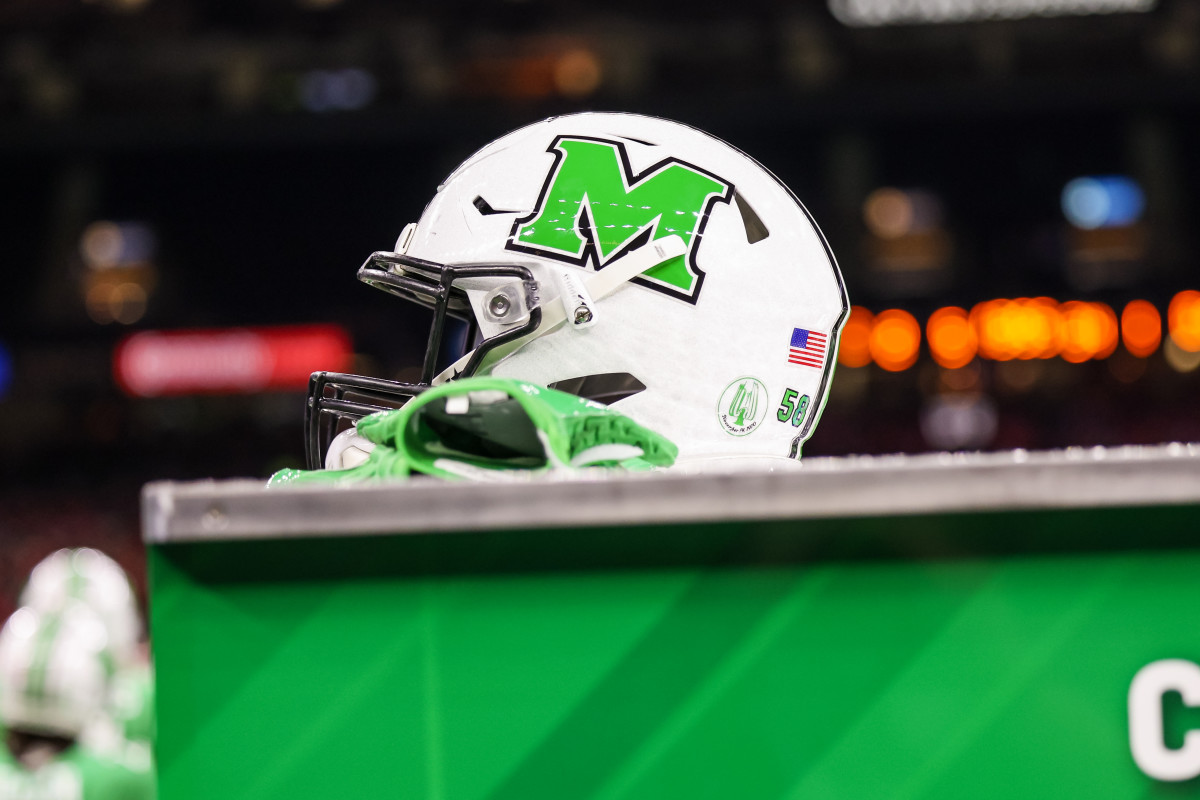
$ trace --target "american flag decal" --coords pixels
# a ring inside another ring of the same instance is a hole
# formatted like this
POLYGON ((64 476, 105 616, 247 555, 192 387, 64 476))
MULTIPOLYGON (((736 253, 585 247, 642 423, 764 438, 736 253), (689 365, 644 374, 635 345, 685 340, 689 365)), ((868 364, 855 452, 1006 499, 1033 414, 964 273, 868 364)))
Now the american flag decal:
POLYGON ((827 344, 827 334, 806 329, 796 328, 792 333, 788 359, 789 363, 820 369, 823 365, 825 357, 827 344))

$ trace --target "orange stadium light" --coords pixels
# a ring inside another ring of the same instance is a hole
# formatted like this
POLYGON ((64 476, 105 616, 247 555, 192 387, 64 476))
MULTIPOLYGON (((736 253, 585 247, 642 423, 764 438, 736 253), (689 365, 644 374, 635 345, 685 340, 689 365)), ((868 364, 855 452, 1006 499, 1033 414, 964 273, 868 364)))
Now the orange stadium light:
POLYGON ((1188 352, 1200 352, 1200 291, 1192 290, 1184 290, 1175 295, 1168 306, 1168 327, 1171 338, 1179 348, 1188 352))
POLYGON ((978 304, 971 310, 970 321, 978 337, 980 354, 985 358, 996 360, 1047 358, 1057 355, 1061 347, 1062 333, 1062 322, 1056 302, 1050 298, 997 299, 978 304))
POLYGON ((1090 359, 1105 359, 1115 350, 1119 337, 1118 324, 1115 312, 1107 304, 1071 301, 1060 306, 1065 324, 1065 336, 1061 356, 1070 363, 1080 363, 1090 359))
POLYGON ((1150 302, 1143 300, 1133 300, 1126 305, 1121 315, 1120 323, 1122 340, 1127 351, 1136 357, 1146 357, 1154 353, 1161 343, 1162 331, 1162 322, 1160 313, 1150 302))
POLYGON ((1120 342, 1120 332, 1119 319, 1115 311, 1107 303, 1095 302, 1090 304, 1098 314, 1097 318, 1102 327, 1101 346, 1093 357, 1097 359, 1105 359, 1112 355, 1120 342))
POLYGON ((921 335, 920 325, 912 314, 900 309, 890 309, 879 313, 870 334, 869 345, 871 356, 878 365, 888 371, 901 371, 914 365, 918 355, 921 335))
MULTIPOLYGON (((994 361, 1044 359, 1059 356, 1072 363, 1108 358, 1122 340, 1130 353, 1142 358, 1154 352, 1161 343, 1161 317, 1153 305, 1141 299, 1129 302, 1119 318, 1108 304, 1073 300, 1060 304, 1051 297, 1001 298, 979 302, 969 312, 954 305, 937 309, 927 320, 925 331, 934 361, 949 370, 967 365, 976 355, 994 361)), ((893 308, 874 316, 865 307, 854 306, 842 334, 838 360, 843 366, 860 367, 872 361, 891 372, 907 369, 916 361, 920 345, 921 328, 909 312, 893 308)), ((1171 336, 1181 349, 1200 353, 1200 291, 1179 292, 1170 308, 1171 336)))
POLYGON ((932 356, 939 365, 949 369, 959 368, 968 364, 975 357, 978 347, 978 337, 965 309, 958 307, 943 307, 935 311, 926 323, 926 334, 932 356))
POLYGON ((853 306, 849 317, 844 326, 841 334, 838 355, 839 364, 849 367, 863 367, 871 362, 870 341, 871 332, 874 324, 874 317, 868 309, 860 306, 853 306))
POLYGON ((988 359, 997 360, 1001 355, 1001 338, 997 327, 999 310, 1005 301, 1001 300, 991 300, 978 303, 970 310, 969 320, 977 335, 978 351, 981 356, 988 359))
POLYGON ((1065 332, 1064 319, 1060 311, 1059 304, 1053 298, 1045 297, 1020 300, 1028 312, 1033 316, 1029 346, 1030 350, 1028 357, 1046 359, 1059 355, 1062 349, 1065 332))

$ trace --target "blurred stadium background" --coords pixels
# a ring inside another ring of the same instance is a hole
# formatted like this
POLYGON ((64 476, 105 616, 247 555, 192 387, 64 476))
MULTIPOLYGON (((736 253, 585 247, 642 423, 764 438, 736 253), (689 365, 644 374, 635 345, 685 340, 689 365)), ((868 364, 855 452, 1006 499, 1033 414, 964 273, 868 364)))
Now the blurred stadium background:
POLYGON ((403 304, 356 282, 354 272, 372 250, 389 249, 404 223, 415 220, 440 179, 472 151, 508 130, 552 114, 586 109, 627 110, 678 119, 720 136, 767 164, 810 207, 839 260, 854 305, 829 405, 805 456, 962 449, 1053 448, 1200 439, 1200 278, 1196 221, 1200 196, 1200 5, 1189 0, 793 0, 718 4, 517 0, 399 3, 382 0, 3 0, 0 4, 0 164, 5 200, 0 220, 0 553, 0 614, 7 614, 28 568, 57 546, 88 544, 112 554, 145 590, 137 520, 139 487, 148 480, 261 476, 302 462, 301 422, 307 371, 339 367, 397 377, 424 346, 425 329, 403 304))

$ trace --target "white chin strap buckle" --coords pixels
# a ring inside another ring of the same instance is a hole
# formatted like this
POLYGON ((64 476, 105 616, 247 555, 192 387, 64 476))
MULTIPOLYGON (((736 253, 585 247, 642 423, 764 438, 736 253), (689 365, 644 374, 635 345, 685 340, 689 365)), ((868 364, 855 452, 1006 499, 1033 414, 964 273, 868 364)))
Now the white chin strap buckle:
POLYGON ((602 299, 628 281, 649 269, 659 265, 672 258, 686 254, 686 245, 678 235, 672 235, 648 243, 626 254, 595 273, 586 273, 578 270, 562 269, 554 271, 560 288, 559 297, 563 311, 563 319, 570 328, 581 330, 595 324, 597 317, 597 303, 593 297, 602 299))
POLYGON ((573 329, 584 329, 596 323, 597 306, 580 275, 571 270, 565 269, 556 272, 560 290, 559 297, 564 313, 567 324, 573 329))

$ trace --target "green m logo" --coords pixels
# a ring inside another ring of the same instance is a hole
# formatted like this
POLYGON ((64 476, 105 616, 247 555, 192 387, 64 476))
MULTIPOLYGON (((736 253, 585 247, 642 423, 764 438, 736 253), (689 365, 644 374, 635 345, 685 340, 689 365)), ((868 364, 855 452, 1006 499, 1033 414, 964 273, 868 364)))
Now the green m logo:
POLYGON ((635 176, 623 143, 579 136, 559 136, 547 151, 555 154, 555 164, 548 175, 535 211, 515 222, 506 249, 525 252, 599 270, 628 251, 653 240, 674 234, 680 236, 688 246, 687 254, 666 261, 635 279, 638 283, 695 303, 705 276, 696 266, 695 253, 712 206, 718 201, 729 202, 735 189, 730 183, 699 168, 673 158, 667 158, 635 176))

